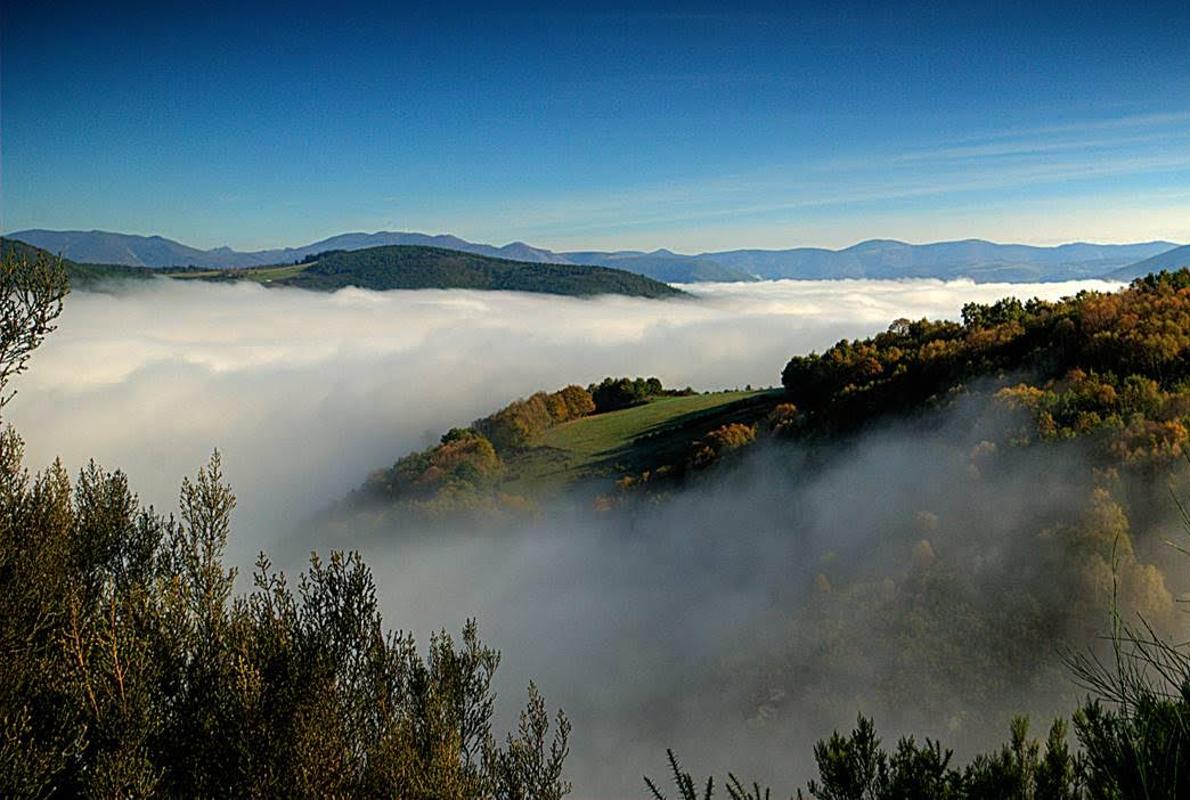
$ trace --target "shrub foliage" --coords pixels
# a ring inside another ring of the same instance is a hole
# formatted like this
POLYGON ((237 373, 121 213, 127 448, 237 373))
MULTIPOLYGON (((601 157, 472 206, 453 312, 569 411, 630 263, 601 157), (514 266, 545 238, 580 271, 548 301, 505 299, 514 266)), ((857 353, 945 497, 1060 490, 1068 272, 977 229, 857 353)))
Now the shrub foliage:
MULTIPOLYGON (((373 577, 357 555, 335 552, 325 561, 315 555, 294 588, 261 554, 248 593, 235 594, 236 571, 223 563, 236 498, 223 481, 219 454, 181 487, 178 517, 165 517, 140 503, 123 474, 89 464, 73 482, 59 462, 32 476, 23 464, 23 442, 11 427, 0 427, 0 797, 364 797, 517 799, 562 797, 570 789, 562 777, 570 725, 561 711, 553 724, 534 685, 516 730, 500 741, 493 730, 493 677, 500 655, 481 643, 473 621, 457 640, 444 632, 433 637, 424 656, 409 635, 386 630, 379 613, 373 577)), ((19 371, 60 308, 64 280, 61 265, 6 264, 6 307, 24 309, 0 328, 0 395, 7 377, 19 371)), ((447 472, 466 458, 443 456, 435 466, 447 472)), ((456 451, 472 446, 464 436, 446 443, 456 451)))

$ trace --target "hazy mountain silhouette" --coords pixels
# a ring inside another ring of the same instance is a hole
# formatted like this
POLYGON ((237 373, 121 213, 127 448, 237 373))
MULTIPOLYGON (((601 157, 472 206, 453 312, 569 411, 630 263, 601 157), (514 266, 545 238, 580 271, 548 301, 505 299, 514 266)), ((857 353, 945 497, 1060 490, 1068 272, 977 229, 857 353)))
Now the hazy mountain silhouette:
POLYGON ((201 250, 158 236, 142 236, 100 231, 55 231, 35 229, 13 232, 7 236, 59 254, 73 261, 153 267, 190 265, 217 268, 243 267, 294 262, 328 250, 355 250, 388 245, 428 246, 530 263, 583 264, 621 269, 670 283, 792 278, 807 279, 928 277, 943 279, 965 277, 981 281, 1044 281, 1141 274, 1150 270, 1137 263, 1169 255, 1178 245, 1163 241, 1122 245, 1078 243, 1049 247, 995 243, 976 239, 915 245, 893 240, 868 240, 844 249, 798 248, 779 250, 744 249, 687 255, 661 249, 653 251, 553 251, 519 242, 498 246, 470 242, 455 236, 405 232, 345 233, 298 247, 244 252, 225 247, 201 250))
POLYGON ((1173 249, 1131 265, 1121 268, 1113 273, 1112 277, 1122 280, 1130 280, 1147 274, 1164 270, 1174 270, 1185 267, 1190 267, 1190 244, 1173 249))

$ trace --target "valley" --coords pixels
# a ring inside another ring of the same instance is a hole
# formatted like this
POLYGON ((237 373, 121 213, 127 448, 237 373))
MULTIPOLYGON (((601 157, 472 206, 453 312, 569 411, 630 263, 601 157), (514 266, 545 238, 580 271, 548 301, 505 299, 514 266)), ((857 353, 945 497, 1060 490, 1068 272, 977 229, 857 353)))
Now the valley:
POLYGON ((1190 140, 1190 3, 1167 3, 619 3, 17 2, 0 13, 0 800, 324 800, 1190 800, 1190 140))

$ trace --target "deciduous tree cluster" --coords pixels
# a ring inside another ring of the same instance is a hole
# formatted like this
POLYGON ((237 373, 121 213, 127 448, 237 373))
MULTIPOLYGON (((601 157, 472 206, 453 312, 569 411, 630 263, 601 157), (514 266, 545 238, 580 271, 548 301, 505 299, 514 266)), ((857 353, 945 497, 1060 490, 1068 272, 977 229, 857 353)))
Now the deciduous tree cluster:
POLYGON ((1125 463, 1172 458, 1184 454, 1190 420, 1190 276, 1186 270, 1140 278, 1124 291, 1109 293, 1084 292, 1058 302, 1003 300, 989 305, 969 304, 962 309, 962 323, 897 320, 885 333, 860 341, 843 340, 821 354, 792 357, 781 376, 789 398, 819 427, 851 427, 885 413, 918 409, 946 401, 974 380, 990 380, 1005 385, 999 397, 1009 407, 1028 411, 1033 424, 1017 431, 1016 442, 1062 439, 1091 434, 1099 436, 1105 454, 1125 463), (1008 377, 1026 375, 1025 382, 1009 382, 1008 377))
POLYGON ((499 452, 523 448, 547 430, 555 425, 591 414, 597 410, 597 406, 590 392, 578 386, 572 385, 554 393, 538 392, 525 399, 515 401, 494 414, 475 421, 472 427, 488 439, 499 452))

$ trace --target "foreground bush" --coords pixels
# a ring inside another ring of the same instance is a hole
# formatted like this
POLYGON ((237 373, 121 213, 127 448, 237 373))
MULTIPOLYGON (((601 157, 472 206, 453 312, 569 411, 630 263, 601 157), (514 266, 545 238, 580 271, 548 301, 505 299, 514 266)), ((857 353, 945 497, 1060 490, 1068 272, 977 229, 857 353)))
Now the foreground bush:
POLYGON ((32 478, 21 467, 21 440, 10 428, 0 434, 0 669, 0 796, 257 796, 450 798, 559 798, 567 791, 561 773, 569 727, 560 713, 553 734, 543 703, 533 687, 517 733, 500 744, 492 733, 492 680, 500 655, 480 643, 474 623, 467 624, 460 642, 441 632, 422 657, 410 636, 384 630, 371 574, 356 555, 333 554, 325 563, 314 556, 295 589, 260 556, 250 593, 233 596, 235 572, 221 563, 235 500, 222 481, 218 456, 181 490, 180 519, 164 518, 138 504, 123 475, 88 466, 73 485, 59 464, 32 478))
MULTIPOLYGON (((123 475, 90 465, 73 482, 59 463, 34 476, 23 467, 23 442, 12 428, 0 426, 0 797, 377 797, 433 800, 561 798, 570 788, 561 778, 570 725, 560 711, 554 727, 533 684, 516 732, 499 741, 493 731, 493 677, 500 655, 480 642, 474 622, 466 624, 460 641, 440 632, 422 656, 411 637, 384 629, 372 577, 357 555, 334 553, 325 562, 314 556, 295 588, 260 555, 249 593, 234 595, 235 571, 222 563, 236 499, 222 480, 219 456, 181 487, 178 519, 142 506, 123 475)), ((66 288, 60 264, 6 258, 0 276, 4 324, 0 326, 0 402, 7 378, 18 373, 55 322, 66 288)))
MULTIPOLYGON (((1043 743, 1029 737, 1028 722, 1022 717, 1012 721, 1009 742, 994 752, 978 756, 963 768, 952 764, 953 752, 932 739, 920 744, 912 737, 901 738, 891 752, 883 747, 871 720, 861 716, 849 735, 836 733, 813 748, 819 777, 796 795, 799 800, 1003 800, 1173 800, 1190 797, 1190 645, 1169 642, 1144 620, 1135 628, 1124 625, 1113 601, 1110 659, 1104 659, 1092 651, 1070 655, 1066 661, 1076 681, 1090 693, 1073 715, 1074 748, 1068 740, 1068 726, 1061 720, 1055 721, 1043 743)), ((715 786, 712 778, 699 790, 691 774, 683 771, 671 750, 668 757, 672 779, 681 800, 712 799, 715 786)), ((769 800, 772 791, 754 782, 750 789, 729 772, 726 788, 730 800, 769 800)), ((668 800, 658 785, 647 777, 644 781, 654 800, 668 800)), ((1190 534, 1190 514, 1182 507, 1183 525, 1190 534)))
MULTIPOLYGON (((1177 698, 1151 695, 1140 707, 1110 709, 1093 700, 1075 714, 1075 732, 1080 749, 1070 750, 1065 722, 1055 721, 1043 743, 1029 737, 1027 721, 1018 718, 1012 725, 1010 741, 995 752, 978 756, 963 768, 952 764, 953 753, 931 739, 919 744, 913 737, 901 738, 893 750, 884 749, 871 720, 861 717, 849 735, 835 734, 815 745, 814 754, 819 776, 795 796, 801 800, 1102 800, 1173 800, 1190 796, 1190 706, 1185 688, 1177 698)), ((698 786, 690 774, 683 771, 671 751, 670 767, 678 798, 709 800, 716 795, 713 778, 698 786)), ((768 800, 773 794, 755 782, 748 787, 730 773, 725 786, 729 800, 768 800)), ((655 800, 668 800, 660 787, 646 777, 646 785, 655 800)))
POLYGON ((32 478, 21 467, 21 441, 11 429, 0 433, 0 664, 0 721, 0 796, 400 796, 404 798, 560 798, 567 788, 560 777, 570 727, 560 712, 552 737, 544 705, 533 687, 518 731, 501 745, 491 730, 492 679, 501 656, 481 643, 471 622, 459 642, 442 632, 431 640, 427 656, 420 655, 411 637, 384 630, 371 575, 356 555, 333 554, 325 563, 314 557, 295 589, 260 556, 250 593, 233 597, 234 572, 222 563, 235 498, 221 480, 218 455, 181 489, 181 519, 165 518, 139 505, 124 476, 90 465, 73 485, 59 464, 32 478))

